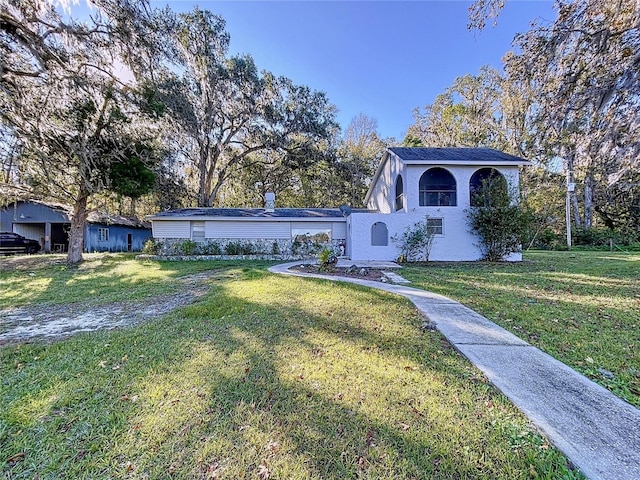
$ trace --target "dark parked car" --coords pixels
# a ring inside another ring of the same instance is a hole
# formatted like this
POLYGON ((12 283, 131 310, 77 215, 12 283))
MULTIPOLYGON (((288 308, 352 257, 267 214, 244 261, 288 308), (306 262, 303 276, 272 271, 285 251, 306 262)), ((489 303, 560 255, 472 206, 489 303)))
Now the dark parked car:
POLYGON ((18 234, 10 232, 0 232, 0 254, 3 255, 23 253, 33 254, 38 252, 41 248, 40 243, 32 239, 28 239, 18 234))

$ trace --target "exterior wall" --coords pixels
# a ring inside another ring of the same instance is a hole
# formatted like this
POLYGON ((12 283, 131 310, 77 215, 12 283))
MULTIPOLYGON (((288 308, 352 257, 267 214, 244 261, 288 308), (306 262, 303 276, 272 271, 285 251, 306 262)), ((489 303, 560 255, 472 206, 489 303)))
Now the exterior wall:
POLYGON ((191 233, 189 220, 179 219, 174 220, 158 221, 152 221, 152 234, 154 238, 190 238, 191 233))
POLYGON ((44 224, 35 224, 17 223, 12 226, 7 230, 1 230, 4 231, 12 231, 26 238, 36 240, 40 242, 45 235, 45 228, 44 224))
MULTIPOLYGON (((482 258, 482 251, 479 246, 479 239, 469 231, 466 212, 470 205, 469 182, 473 173, 484 166, 418 165, 408 165, 403 176, 405 199, 405 210, 388 214, 382 213, 363 213, 353 212, 349 218, 350 238, 346 248, 352 260, 396 260, 400 253, 398 245, 390 238, 395 235, 399 236, 409 227, 419 221, 424 221, 426 216, 443 219, 443 234, 435 236, 429 259, 439 261, 474 261, 482 258), (435 167, 446 168, 456 179, 457 206, 419 206, 419 179, 426 170, 435 167), (389 232, 389 241, 387 246, 371 246, 371 226, 376 222, 385 222, 389 232)), ((518 167, 494 167, 505 177, 511 189, 518 191, 518 167)), ((505 260, 517 261, 522 259, 522 254, 516 253, 505 260)), ((395 181, 395 176, 387 176, 383 181, 395 181)), ((395 198, 394 183, 389 183, 393 187, 390 191, 395 198)))
MULTIPOLYGON (((288 219, 284 218, 264 220, 222 218, 205 220, 205 240, 195 247, 196 253, 209 254, 218 250, 225 251, 226 245, 232 243, 246 245, 250 244, 257 253, 264 254, 271 254, 276 251, 283 258, 304 258, 310 255, 317 245, 303 245, 298 242, 294 242, 293 229, 319 229, 331 231, 331 240, 329 244, 337 253, 341 253, 340 247, 346 244, 347 232, 345 219, 336 220, 329 218, 323 221, 317 219, 309 220, 302 218, 288 219)), ((163 255, 172 255, 179 254, 180 245, 186 240, 191 239, 191 224, 202 220, 187 220, 181 218, 161 220, 153 220, 153 236, 161 245, 159 253, 163 255)))
POLYGON ((394 153, 390 153, 384 164, 383 168, 377 181, 372 190, 371 195, 367 203, 366 208, 372 210, 376 210, 382 213, 390 213, 394 212, 395 204, 395 188, 397 175, 401 174, 403 178, 405 193, 406 198, 407 183, 407 179, 405 178, 403 164, 394 153))
POLYGON ((270 222, 254 222, 248 221, 237 220, 233 221, 205 221, 205 237, 215 239, 235 238, 240 239, 264 238, 281 239, 288 239, 291 235, 291 222, 278 222, 274 221, 270 222))
POLYGON ((147 229, 113 225, 90 224, 85 227, 84 251, 89 252, 115 252, 142 251, 144 244, 151 236, 151 231, 147 229), (107 241, 100 241, 98 233, 98 229, 108 229, 109 233, 109 237, 107 241), (129 250, 128 235, 131 234, 131 250, 129 250))
POLYGON ((493 166, 489 165, 485 166, 430 165, 408 165, 406 168, 406 178, 404 178, 404 185, 407 208, 409 212, 436 207, 420 207, 419 202, 419 181, 422 174, 431 168, 442 168, 450 172, 456 180, 457 194, 457 207, 437 207, 445 209, 465 209, 470 207, 470 201, 469 182, 472 176, 476 171, 487 167, 497 169, 505 178, 510 188, 516 193, 519 186, 518 181, 519 175, 517 166, 493 166))
MULTIPOLYGON (((39 223, 70 223, 66 214, 43 204, 26 202, 20 201, 15 206, 12 204, 0 210, 0 231, 12 231, 14 223, 26 224, 39 223)), ((33 238, 36 240, 40 240, 40 238, 33 238)))

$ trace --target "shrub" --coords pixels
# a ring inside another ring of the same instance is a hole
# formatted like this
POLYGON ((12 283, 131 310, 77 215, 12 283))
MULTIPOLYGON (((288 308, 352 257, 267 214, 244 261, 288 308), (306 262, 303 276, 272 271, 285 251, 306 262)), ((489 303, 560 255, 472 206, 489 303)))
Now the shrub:
POLYGON ((221 255, 222 253, 222 249, 219 243, 212 241, 210 241, 200 247, 201 250, 203 254, 208 255, 221 255))
POLYGON ((424 221, 416 222, 413 226, 409 226, 400 237, 395 235, 391 237, 392 241, 398 245, 401 253, 398 260, 402 262, 406 261, 408 262, 417 261, 423 258, 428 262, 435 234, 435 230, 428 226, 428 215, 424 221))
POLYGON ((228 255, 250 255, 256 253, 256 248, 251 242, 231 241, 225 245, 225 253, 228 255))
POLYGON ((242 246, 241 242, 237 241, 230 241, 225 245, 224 249, 226 254, 229 255, 241 255, 242 250, 242 246))
POLYGON ((338 259, 332 249, 325 247, 320 252, 318 257, 320 266, 319 269, 322 271, 331 271, 336 263, 337 264, 338 259))
POLYGON ((198 245, 195 241, 189 239, 185 239, 187 240, 182 241, 179 246, 179 251, 184 255, 190 256, 195 254, 195 250, 198 245))
POLYGON ((144 244, 143 246, 142 253, 152 255, 157 255, 162 247, 162 243, 160 242, 155 241, 153 238, 149 238, 144 244))
POLYGON ((510 254, 521 251, 522 245, 522 237, 528 229, 529 217, 518 204, 512 203, 513 196, 509 192, 505 182, 496 182, 489 179, 474 194, 473 206, 466 213, 471 230, 479 236, 485 260, 490 261, 500 261, 510 254))

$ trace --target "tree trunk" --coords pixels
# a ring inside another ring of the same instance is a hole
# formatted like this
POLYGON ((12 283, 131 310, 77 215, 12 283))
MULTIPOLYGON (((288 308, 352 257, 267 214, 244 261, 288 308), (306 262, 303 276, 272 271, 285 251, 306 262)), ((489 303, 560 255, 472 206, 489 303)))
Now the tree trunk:
POLYGON ((69 246, 67 258, 67 264, 70 265, 77 264, 83 261, 84 228, 87 220, 87 204, 88 196, 85 192, 81 192, 76 201, 71 219, 71 225, 69 237, 69 246))
POLYGON ((592 227, 593 207, 593 180, 591 175, 587 174, 585 178, 584 185, 584 228, 588 229, 592 227))
POLYGON ((578 197, 575 191, 570 193, 571 199, 572 207, 575 226, 580 228, 583 224, 582 223, 582 218, 580 214, 579 202, 578 197))

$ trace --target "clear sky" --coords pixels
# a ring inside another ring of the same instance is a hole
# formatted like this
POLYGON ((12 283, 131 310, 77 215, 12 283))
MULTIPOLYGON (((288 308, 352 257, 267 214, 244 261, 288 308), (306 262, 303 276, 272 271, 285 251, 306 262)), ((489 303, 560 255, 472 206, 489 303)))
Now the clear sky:
POLYGON ((363 113, 378 120, 380 136, 402 139, 413 119, 413 109, 430 103, 459 76, 478 73, 480 66, 491 65, 500 69, 502 56, 510 49, 514 34, 528 30, 533 19, 553 20, 555 16, 551 0, 508 0, 495 28, 490 23, 481 33, 467 31, 469 0, 430 1, 181 1, 151 0, 153 6, 169 5, 174 11, 189 11, 195 5, 221 15, 226 21, 231 40, 231 53, 250 53, 258 67, 290 78, 295 82, 326 92, 329 99, 339 109, 338 120, 344 130, 354 116, 363 113))

